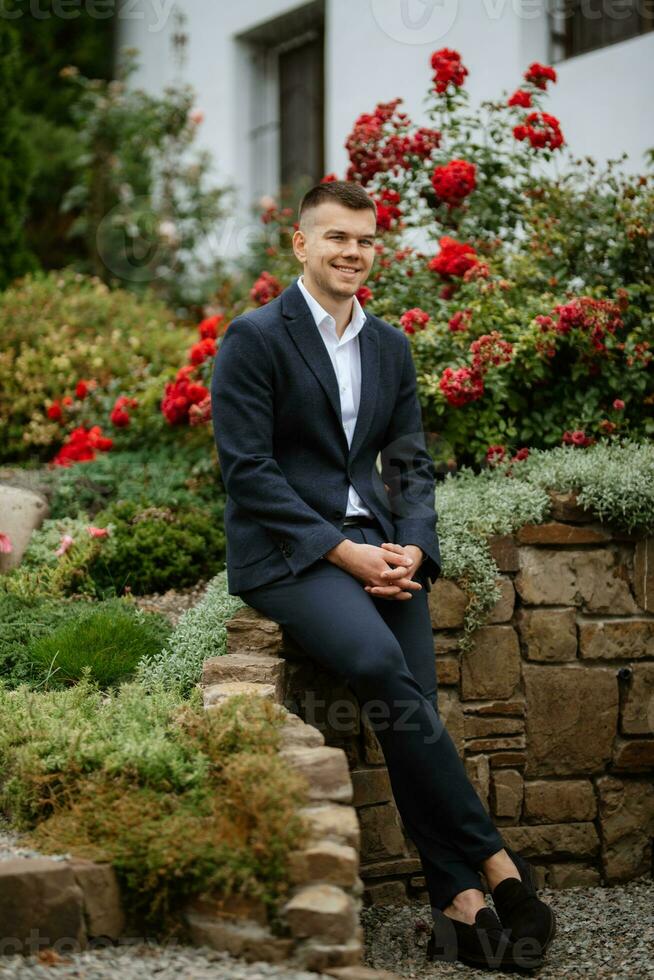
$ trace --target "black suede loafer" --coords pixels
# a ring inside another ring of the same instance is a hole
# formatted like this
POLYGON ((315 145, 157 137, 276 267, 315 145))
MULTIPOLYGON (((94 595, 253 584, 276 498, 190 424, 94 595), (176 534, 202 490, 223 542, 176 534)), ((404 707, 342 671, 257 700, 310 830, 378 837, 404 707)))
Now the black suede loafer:
POLYGON ((509 929, 512 942, 516 944, 528 940, 534 943, 533 951, 542 956, 556 934, 556 919, 553 911, 547 904, 537 897, 535 881, 531 865, 517 852, 507 846, 506 850, 520 873, 520 879, 512 877, 504 879, 491 892, 496 910, 503 926, 509 929))
POLYGON ((512 942, 508 928, 504 928, 495 912, 488 906, 477 911, 474 925, 456 920, 437 909, 433 909, 434 923, 426 951, 426 956, 429 961, 452 962, 456 960, 471 966, 493 970, 533 970, 543 965, 542 956, 535 950, 537 945, 530 941, 517 945, 512 942))

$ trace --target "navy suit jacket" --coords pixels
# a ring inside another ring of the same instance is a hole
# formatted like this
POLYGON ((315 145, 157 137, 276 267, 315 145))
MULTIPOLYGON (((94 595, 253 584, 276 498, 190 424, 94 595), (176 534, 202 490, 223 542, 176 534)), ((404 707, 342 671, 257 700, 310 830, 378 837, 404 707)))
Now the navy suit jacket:
POLYGON ((224 515, 227 553, 228 592, 233 595, 274 580, 291 572, 297 576, 346 538, 340 529, 346 513, 349 482, 382 525, 387 541, 420 545, 426 556, 415 577, 429 590, 440 573, 441 565, 434 504, 435 470, 425 444, 411 347, 404 332, 369 313, 359 334, 361 361, 361 400, 350 448, 342 424, 338 383, 327 349, 296 280, 281 295, 265 305, 235 318, 228 327, 216 353, 211 384, 213 430, 227 499, 224 515), (381 452, 381 476, 376 462, 381 452))

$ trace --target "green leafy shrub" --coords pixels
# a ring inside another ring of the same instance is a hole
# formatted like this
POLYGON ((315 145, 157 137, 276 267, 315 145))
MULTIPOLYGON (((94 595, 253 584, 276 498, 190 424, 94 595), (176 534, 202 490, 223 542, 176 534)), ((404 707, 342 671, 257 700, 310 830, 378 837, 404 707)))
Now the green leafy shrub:
POLYGON ((114 501, 132 501, 141 505, 168 506, 179 508, 199 506, 214 513, 216 519, 221 520, 226 497, 221 489, 215 452, 207 452, 206 448, 149 446, 128 451, 106 453, 80 466, 51 470, 48 478, 51 489, 50 512, 52 518, 75 516, 81 510, 93 518, 114 501))
POLYGON ((0 461, 21 460, 59 445, 72 427, 85 423, 109 425, 109 415, 118 394, 136 396, 140 406, 133 416, 133 425, 120 431, 121 440, 144 438, 138 424, 139 412, 155 425, 150 437, 168 431, 158 411, 164 376, 179 362, 189 341, 189 332, 179 327, 165 305, 148 294, 142 298, 121 290, 110 291, 101 281, 68 271, 24 277, 0 295, 0 332, 3 342, 0 354, 0 461), (74 399, 59 422, 46 416, 49 403, 68 394, 74 399), (73 397, 78 380, 95 380, 99 387, 84 401, 73 397))
POLYGON ((225 550, 224 530, 216 524, 214 517, 206 511, 198 509, 176 510, 169 507, 149 507, 144 509, 132 501, 119 501, 97 515, 96 522, 100 527, 111 526, 111 535, 106 541, 106 546, 89 565, 89 572, 99 589, 114 588, 119 595, 127 585, 133 594, 144 594, 163 591, 171 587, 182 588, 209 578, 223 566, 225 550))
POLYGON ((65 852, 113 864, 126 896, 131 918, 155 929, 175 928, 175 914, 187 897, 210 890, 262 899, 271 911, 289 888, 287 855, 304 840, 306 831, 296 812, 306 801, 306 782, 277 755, 283 714, 278 706, 256 696, 240 696, 207 713, 198 692, 183 706, 175 693, 160 689, 146 694, 140 684, 126 684, 104 696, 87 679, 69 690, 38 695, 24 687, 12 693, 0 689, 0 770, 6 776, 0 790, 0 807, 17 829, 32 831, 27 841, 45 853, 65 852))
POLYGON ((87 530, 89 523, 86 515, 80 514, 76 518, 46 519, 40 528, 33 533, 20 565, 0 578, 0 591, 28 600, 49 597, 53 599, 74 595, 92 598, 104 598, 89 573, 89 567, 105 546, 106 541, 92 537, 87 530), (61 554, 57 554, 66 538, 72 539, 72 545, 61 554))
POLYGON ((201 601, 183 614, 160 653, 144 657, 138 666, 135 677, 146 689, 160 684, 169 689, 179 689, 181 696, 187 696, 200 679, 204 661, 212 657, 224 655, 226 651, 227 622, 244 603, 238 596, 232 596, 228 593, 226 571, 222 571, 211 580, 201 601))
POLYGON ((32 641, 27 648, 27 656, 44 675, 49 686, 62 686, 80 681, 85 667, 90 668, 89 676, 103 688, 113 685, 132 676, 139 661, 144 657, 158 655, 172 628, 166 617, 131 607, 124 602, 114 603, 109 602, 84 610, 83 614, 69 620, 50 633, 32 641))

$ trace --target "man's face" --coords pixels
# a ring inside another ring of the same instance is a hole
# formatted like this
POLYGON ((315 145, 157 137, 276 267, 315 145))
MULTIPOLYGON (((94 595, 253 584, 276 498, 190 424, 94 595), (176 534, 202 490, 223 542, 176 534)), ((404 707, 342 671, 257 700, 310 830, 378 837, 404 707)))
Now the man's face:
POLYGON ((374 247, 376 228, 376 217, 371 209, 354 210, 335 202, 324 202, 303 216, 302 227, 295 232, 293 242, 295 255, 304 265, 305 277, 328 295, 341 299, 352 297, 365 282, 371 270, 375 255, 374 247))

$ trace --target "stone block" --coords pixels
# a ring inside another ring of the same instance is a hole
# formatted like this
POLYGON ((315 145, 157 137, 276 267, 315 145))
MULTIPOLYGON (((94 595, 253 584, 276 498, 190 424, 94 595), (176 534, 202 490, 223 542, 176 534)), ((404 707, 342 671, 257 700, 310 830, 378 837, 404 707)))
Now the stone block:
POLYGON ((364 901, 366 905, 385 906, 398 906, 409 905, 410 903, 404 883, 400 881, 389 881, 374 884, 365 889, 364 894, 364 901))
POLYGON ((475 789, 485 808, 489 811, 490 772, 489 763, 487 757, 483 755, 471 756, 465 759, 465 767, 469 779, 475 789))
POLYGON ((327 746, 307 748, 294 748, 282 749, 278 755, 284 759, 307 780, 309 800, 330 800, 336 802, 351 803, 353 794, 352 784, 346 757, 342 750, 327 746))
POLYGON ((505 819, 518 820, 521 816, 523 797, 523 775, 516 770, 506 769, 493 770, 491 781, 491 793, 490 798, 492 810, 496 817, 505 819))
POLYGON ((525 782, 524 791, 524 820, 536 823, 556 823, 594 820, 597 812, 597 805, 592 783, 586 779, 571 779, 567 780, 537 780, 525 782))
POLYGON ((496 751, 503 751, 524 749, 526 744, 524 733, 510 736, 490 738, 468 739, 465 742, 465 748, 467 754, 479 752, 488 753, 496 751))
POLYGON ((575 660, 577 656, 577 639, 576 616, 574 608, 562 609, 523 608, 518 612, 517 623, 523 649, 527 659, 534 661, 557 662, 575 660))
POLYGON ((527 772, 531 776, 588 774, 603 769, 611 756, 618 719, 618 695, 617 678, 612 670, 600 667, 548 666, 525 664, 523 670, 527 703, 529 707, 526 720, 527 736, 527 772))
POLYGON ((487 623, 492 624, 509 622, 514 614, 515 599, 515 590, 512 580, 507 576, 500 576, 495 581, 496 586, 500 589, 500 597, 489 612, 487 619, 487 623))
POLYGON ((594 824, 589 822, 530 826, 502 827, 502 833, 507 843, 526 857, 573 858, 594 857, 600 850, 600 841, 594 824))
POLYGON ((0 553, 0 574, 8 572, 19 565, 28 546, 33 531, 39 528, 50 512, 48 502, 41 494, 25 488, 0 483, 0 513, 1 517, 0 530, 10 538, 13 550, 9 553, 0 553))
POLYGON ((361 831, 361 862, 371 862, 406 855, 406 846, 395 803, 387 803, 363 808, 358 811, 361 831))
POLYGON ((470 715, 466 713, 464 717, 464 733, 466 738, 487 738, 492 736, 503 735, 524 734, 525 727, 524 718, 506 715, 499 717, 488 715, 470 715))
POLYGON ((272 701, 277 701, 277 690, 275 685, 245 681, 231 681, 212 685, 203 689, 203 701, 205 708, 210 709, 218 708, 226 699, 242 694, 254 694, 272 701))
POLYGON ((621 731, 628 735, 654 735, 654 663, 640 663, 634 665, 632 675, 627 688, 621 710, 621 731))
POLYGON ((488 754, 488 758, 491 769, 506 767, 523 768, 526 766, 527 756, 525 751, 497 751, 488 754))
POLYGON ((452 581, 445 578, 439 578, 433 585, 431 590, 428 594, 428 600, 432 625, 436 629, 448 629, 462 627, 464 618, 464 614, 468 601, 468 595, 452 581))
POLYGON ((650 780, 622 780, 609 776, 602 776, 597 781, 600 806, 600 820, 602 835, 602 862, 607 881, 626 881, 651 871, 652 855, 652 837, 654 833, 654 786, 650 780))
POLYGON ((86 934, 90 938, 105 936, 115 941, 122 935, 126 924, 119 886, 115 870, 110 864, 102 864, 78 858, 74 858, 69 861, 76 883, 82 891, 83 910, 86 934))
POLYGON ((474 634, 472 648, 461 656, 461 688, 463 700, 511 698, 520 680, 521 659, 517 635, 512 626, 498 625, 480 627, 474 634))
POLYGON ((366 769, 350 770, 353 787, 353 805, 356 807, 387 802, 393 799, 393 795, 387 769, 382 767, 374 769, 366 769))
POLYGON ((467 702, 465 706, 465 712, 467 716, 473 715, 480 716, 494 715, 524 717, 525 713, 525 703, 523 699, 516 699, 514 700, 498 700, 479 702, 480 703, 467 702))
POLYGON ((379 741, 368 719, 363 715, 361 715, 361 730, 363 738, 363 757, 365 762, 372 765, 385 763, 385 758, 379 741))
POLYGON ((235 957, 239 957, 249 962, 266 961, 272 963, 283 963, 293 950, 293 939, 274 936, 269 929, 251 921, 237 922, 188 910, 184 916, 191 941, 195 946, 207 946, 213 949, 226 952, 235 957))
POLYGON ((268 926, 268 913, 265 903, 260 899, 237 894, 225 895, 218 892, 206 892, 192 898, 185 907, 185 914, 194 914, 223 920, 227 922, 235 922, 239 925, 254 923, 264 927, 268 926))
POLYGON ((654 738, 647 739, 643 738, 634 738, 627 740, 617 739, 613 754, 613 770, 621 772, 631 772, 654 771, 654 738))
MULTIPOLYGON (((245 681, 278 685, 283 678, 285 664, 283 660, 268 656, 238 653, 208 658, 204 662, 201 680, 201 684, 205 687, 215 684, 233 681, 245 681)), ((280 701, 282 692, 280 687, 280 701)))
POLYGON ((309 831, 312 840, 328 838, 340 843, 346 843, 358 850, 360 846, 360 831, 358 818, 354 807, 340 804, 324 803, 301 808, 299 812, 309 831))
POLYGON ((600 544, 611 540, 611 532, 600 524, 588 524, 582 527, 554 521, 542 524, 525 524, 517 531, 517 540, 520 545, 544 545, 551 546, 555 545, 566 546, 600 544))
POLYGON ((274 621, 266 617, 258 611, 249 606, 245 606, 237 611, 226 623, 226 647, 228 655, 237 654, 249 655, 253 654, 261 656, 280 657, 282 653, 284 641, 282 627, 274 621))
POLYGON ((356 937, 344 944, 328 943, 312 940, 303 941, 297 946, 292 959, 292 964, 302 970, 314 971, 323 974, 330 969, 361 964, 363 957, 363 939, 356 937))
POLYGON ((391 876, 408 875, 421 871, 422 867, 420 859, 416 857, 400 857, 388 860, 373 861, 365 864, 361 869, 361 875, 365 881, 391 876))
POLYGON ((329 884, 314 884, 303 887, 283 905, 282 913, 294 938, 314 937, 337 943, 345 943, 353 938, 357 924, 357 912, 354 900, 340 888, 329 884))
POLYGON ((358 853, 353 847, 328 840, 324 840, 289 853, 289 870, 291 879, 294 884, 307 884, 313 882, 323 882, 347 888, 354 886, 358 877, 358 853))
POLYGON ((456 657, 444 656, 440 657, 436 655, 436 664, 437 684, 447 686, 458 685, 460 677, 460 668, 459 661, 456 657))
POLYGON ((280 730, 284 747, 314 747, 324 745, 324 735, 316 728, 303 722, 296 714, 289 713, 284 724, 280 730))
POLYGON ((601 877, 598 869, 588 864, 573 862, 567 863, 554 863, 549 866, 547 882, 549 888, 562 889, 573 887, 589 887, 601 885, 601 877))
POLYGON ((518 550, 516 540, 513 535, 492 535, 487 537, 487 541, 491 555, 497 566, 500 572, 513 572, 518 570, 519 566, 519 561, 518 550))
POLYGON ((524 604, 529 605, 551 605, 574 606, 590 613, 609 613, 613 615, 633 615, 639 611, 630 591, 627 565, 624 559, 624 550, 617 547, 608 547, 579 551, 524 546, 520 550, 520 570, 515 580, 515 586, 524 604))
POLYGON ((634 619, 613 619, 578 622, 580 656, 585 659, 627 659, 631 660, 647 657, 654 658, 654 620, 634 619))
POLYGON ((636 544, 634 553, 633 576, 634 591, 640 608, 654 614, 654 536, 639 540, 636 544))
POLYGON ((401 980, 400 975, 384 970, 379 970, 361 966, 353 966, 351 967, 336 968, 326 970, 327 975, 337 978, 337 980, 401 980))
POLYGON ((547 491, 551 504, 550 515, 553 520, 558 521, 564 521, 574 523, 583 523, 595 520, 595 515, 591 510, 587 510, 583 505, 579 504, 577 495, 574 491, 562 492, 549 489, 547 491))
POLYGON ((27 859, 16 858, 0 861, 0 940, 4 941, 2 953, 28 952, 36 929, 40 944, 51 946, 58 940, 69 940, 71 952, 85 947, 86 937, 83 910, 83 893, 76 881, 72 867, 66 862, 44 858, 27 859), (10 948, 5 944, 10 940, 16 944, 10 948))

